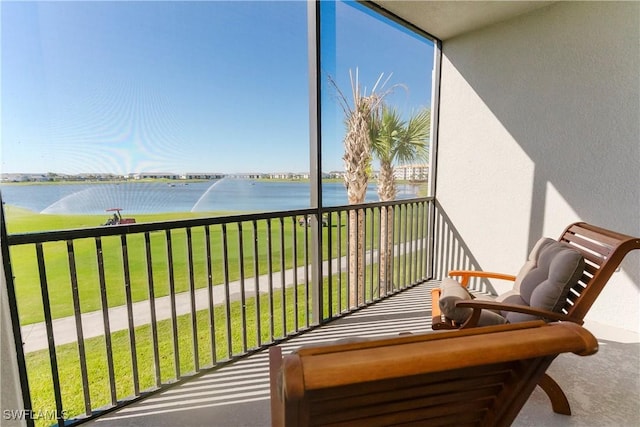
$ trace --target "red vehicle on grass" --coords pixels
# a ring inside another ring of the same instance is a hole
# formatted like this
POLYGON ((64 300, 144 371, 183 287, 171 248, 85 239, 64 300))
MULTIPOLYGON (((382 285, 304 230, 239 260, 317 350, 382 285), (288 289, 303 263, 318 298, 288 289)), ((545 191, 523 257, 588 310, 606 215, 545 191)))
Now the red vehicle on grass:
POLYGON ((134 218, 123 218, 121 214, 122 208, 111 208, 106 210, 106 212, 114 212, 112 216, 108 219, 104 225, 117 225, 132 224, 136 222, 134 218))

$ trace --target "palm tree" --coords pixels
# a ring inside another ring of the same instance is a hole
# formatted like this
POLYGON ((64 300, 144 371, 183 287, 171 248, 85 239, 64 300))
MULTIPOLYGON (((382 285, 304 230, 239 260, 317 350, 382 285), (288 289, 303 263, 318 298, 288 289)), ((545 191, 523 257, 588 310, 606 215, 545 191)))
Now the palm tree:
MULTIPOLYGON (((350 77, 352 93, 352 105, 338 87, 335 81, 329 77, 330 82, 336 89, 340 103, 345 115, 346 134, 344 138, 344 144, 345 150, 343 158, 345 169, 345 183, 349 204, 364 204, 369 178, 371 165, 371 148, 372 144, 370 130, 372 122, 377 121, 381 113, 382 102, 388 91, 381 93, 376 93, 378 87, 383 88, 389 79, 380 84, 384 74, 380 75, 370 93, 361 90, 357 68, 354 76, 350 69, 350 77)), ((352 306, 356 306, 364 301, 364 259, 361 255, 364 251, 365 237, 364 212, 360 210, 350 210, 349 215, 349 234, 348 238, 349 264, 349 301, 352 306)))
MULTIPOLYGON (((378 158, 380 165, 377 190, 380 201, 390 201, 395 200, 397 192, 394 170, 394 163, 406 164, 422 159, 426 160, 428 151, 428 141, 430 130, 430 111, 426 109, 411 117, 408 122, 404 122, 396 110, 383 106, 381 115, 370 122, 370 136, 374 156, 378 158)), ((391 281, 386 278, 390 276, 393 248, 393 207, 384 207, 381 211, 380 287, 381 292, 389 291, 391 287, 391 281)))

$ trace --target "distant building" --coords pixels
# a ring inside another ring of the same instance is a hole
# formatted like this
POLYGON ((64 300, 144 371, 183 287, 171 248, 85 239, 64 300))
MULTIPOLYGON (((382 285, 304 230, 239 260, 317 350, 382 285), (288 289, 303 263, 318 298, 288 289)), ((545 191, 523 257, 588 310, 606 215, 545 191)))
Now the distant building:
POLYGON ((137 180, 144 179, 170 179, 175 180, 180 179, 180 176, 177 174, 165 172, 144 172, 138 173, 133 174, 133 178, 137 180))
POLYGON ((397 180, 416 181, 428 181, 429 169, 428 165, 424 164, 413 164, 411 165, 400 165, 394 167, 394 176, 397 180))
POLYGON ((248 179, 255 179, 268 178, 267 174, 252 172, 254 173, 235 173, 228 176, 231 176, 235 178, 248 179))
POLYGON ((268 174, 268 178, 273 179, 281 179, 294 180, 309 179, 309 173, 306 172, 302 173, 282 172, 284 173, 272 173, 268 174))
POLYGON ((183 179, 192 180, 204 180, 221 179, 225 177, 225 174, 219 173, 187 173, 182 176, 183 179))
POLYGON ((42 182, 53 181, 53 177, 48 174, 36 173, 3 173, 1 176, 1 180, 4 182, 42 182))
POLYGON ((118 180, 124 178, 120 175, 116 175, 111 173, 81 173, 76 175, 65 175, 61 176, 63 180, 74 181, 109 181, 118 180))

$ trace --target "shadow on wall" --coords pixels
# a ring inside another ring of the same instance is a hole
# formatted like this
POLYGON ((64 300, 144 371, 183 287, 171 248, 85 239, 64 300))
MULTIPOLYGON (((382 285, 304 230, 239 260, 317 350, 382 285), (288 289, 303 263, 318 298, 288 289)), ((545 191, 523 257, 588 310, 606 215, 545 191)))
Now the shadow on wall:
MULTIPOLYGON (((482 270, 476 258, 475 258, 439 202, 436 199, 435 204, 434 233, 434 260, 433 273, 432 277, 436 280, 441 280, 448 275, 448 272, 454 270, 474 270, 478 271, 482 270)), ((472 290, 497 295, 497 291, 486 278, 472 277, 468 286, 472 290)))
MULTIPOLYGON (((548 204, 547 190, 550 183, 570 207, 584 221, 632 235, 640 235, 638 213, 640 209, 640 119, 640 49, 640 4, 635 2, 623 3, 557 3, 519 18, 446 43, 446 56, 504 127, 513 137, 535 165, 528 249, 542 236, 546 211, 557 207, 548 204)), ((636 284, 640 283, 640 254, 630 254, 621 266, 636 284)))

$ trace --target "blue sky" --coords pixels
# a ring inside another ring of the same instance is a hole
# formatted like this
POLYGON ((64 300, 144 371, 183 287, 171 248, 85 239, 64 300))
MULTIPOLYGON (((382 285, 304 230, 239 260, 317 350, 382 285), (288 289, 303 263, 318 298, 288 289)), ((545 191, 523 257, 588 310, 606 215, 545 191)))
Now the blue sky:
MULTIPOLYGON (((147 1, 1 2, 1 172, 126 173, 149 171, 194 172, 254 172, 305 171, 309 169, 308 128, 307 2, 303 1, 163 2, 147 1)), ((326 73, 334 76, 345 93, 349 93, 349 69, 358 68, 362 84, 370 88, 381 73, 392 74, 390 85, 403 82, 410 90, 396 89, 388 101, 406 114, 430 104, 433 45, 397 26, 389 26, 360 5, 323 2, 322 81, 326 87, 326 73)), ((343 112, 337 106, 333 89, 323 90, 323 171, 342 169, 343 112)))

